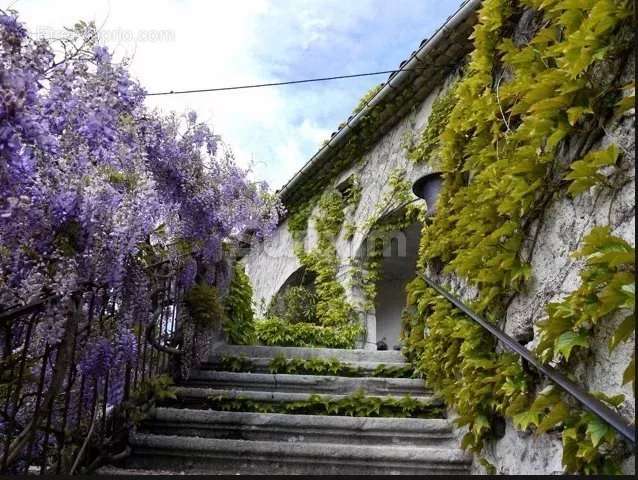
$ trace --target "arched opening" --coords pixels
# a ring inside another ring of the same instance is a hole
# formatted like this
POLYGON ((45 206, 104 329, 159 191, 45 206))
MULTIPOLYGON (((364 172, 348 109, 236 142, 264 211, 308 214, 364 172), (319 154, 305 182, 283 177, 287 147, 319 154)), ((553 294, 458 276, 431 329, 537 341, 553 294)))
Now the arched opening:
POLYGON ((295 323, 302 322, 315 323, 317 319, 315 309, 316 304, 315 285, 316 274, 302 266, 289 276, 277 292, 272 298, 267 308, 266 315, 277 317, 289 323, 295 323))
POLYGON ((415 223, 402 232, 393 232, 388 243, 388 247, 381 260, 380 273, 376 286, 375 310, 377 342, 384 342, 388 349, 400 348, 401 315, 406 303, 405 287, 408 282, 413 279, 416 273, 416 266, 421 228, 421 224, 415 223))
POLYGON ((375 294, 373 310, 368 312, 366 320, 366 348, 389 349, 400 349, 401 315, 406 303, 405 285, 415 277, 420 237, 422 225, 416 221, 403 230, 387 232, 382 234, 371 233, 361 246, 360 254, 361 258, 369 257, 375 242, 382 242, 382 252, 376 261, 378 265, 378 274, 375 283, 375 294))

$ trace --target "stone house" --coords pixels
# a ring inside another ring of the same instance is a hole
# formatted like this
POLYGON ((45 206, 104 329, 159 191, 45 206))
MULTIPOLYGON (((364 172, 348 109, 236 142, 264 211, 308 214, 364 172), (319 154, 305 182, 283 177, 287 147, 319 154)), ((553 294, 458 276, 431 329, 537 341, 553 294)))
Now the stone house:
MULTIPOLYGON (((457 74, 457 70, 472 47, 469 37, 476 20, 474 13, 479 1, 468 2, 429 39, 425 39, 421 44, 399 67, 407 71, 392 74, 380 90, 361 111, 351 116, 331 138, 278 193, 287 207, 307 193, 309 188, 328 189, 344 185, 354 174, 361 180, 361 200, 350 221, 357 225, 363 225, 388 191, 388 181, 393 171, 404 169, 407 180, 413 181, 432 170, 425 166, 415 165, 407 159, 404 143, 408 134, 416 135, 424 128, 435 100, 457 74), (374 123, 378 126, 365 141, 371 147, 357 163, 335 169, 335 165, 343 163, 339 157, 340 148, 357 133, 361 123, 372 110, 379 111, 381 117, 374 123), (324 185, 309 187, 321 172, 330 172, 330 178, 324 185)), ((367 327, 366 348, 376 349, 376 341, 386 338, 391 348, 399 342, 400 318, 405 283, 415 275, 419 228, 415 225, 401 239, 401 255, 386 256, 384 263, 385 272, 379 291, 383 293, 375 312, 368 313, 365 323, 367 327)), ((253 285, 255 302, 260 305, 268 304, 274 294, 295 280, 302 266, 294 252, 293 239, 288 227, 288 220, 284 219, 273 236, 264 242, 255 245, 245 259, 246 268, 253 285)), ((359 227, 352 238, 347 238, 344 231, 336 240, 337 251, 341 262, 340 278, 346 278, 348 260, 356 256, 370 231, 359 227)), ((316 241, 316 234, 311 226, 305 241, 306 250, 311 249, 316 241)), ((351 290, 348 294, 356 297, 359 293, 351 290)))
MULTIPOLYGON (((431 165, 412 162, 408 156, 411 139, 417 138, 430 122, 434 104, 461 75, 473 46, 472 34, 481 0, 467 0, 429 39, 425 39, 400 66, 403 71, 392 74, 360 110, 347 119, 325 144, 278 193, 289 211, 306 200, 329 190, 346 191, 355 179, 360 187, 360 201, 346 215, 346 220, 357 229, 342 228, 334 240, 339 266, 336 279, 343 285, 348 299, 354 305, 361 304, 362 290, 348 280, 355 260, 364 254, 372 229, 370 219, 391 215, 396 203, 384 210, 397 171, 408 186, 434 169, 431 165)), ((533 279, 524 291, 514 296, 508 304, 502 325, 507 333, 529 348, 534 347, 536 323, 543 318, 545 305, 564 297, 578 287, 582 262, 569 255, 581 246, 583 237, 595 226, 609 225, 615 234, 635 246, 634 123, 632 111, 605 125, 607 134, 588 145, 591 150, 615 142, 625 153, 623 159, 629 179, 610 191, 591 190, 575 197, 563 196, 552 199, 526 234, 533 279)), ((422 223, 416 221, 386 235, 373 308, 358 311, 365 332, 358 340, 358 348, 375 349, 382 339, 391 348, 400 346, 401 313, 406 304, 405 285, 416 276, 422 223)), ((301 281, 305 269, 297 254, 289 217, 284 218, 272 237, 262 242, 255 242, 243 260, 252 283, 255 305, 267 305, 278 292, 301 281)), ((551 433, 538 436, 520 431, 508 420, 500 438, 490 441, 483 454, 501 473, 549 473, 563 471, 561 437, 551 433)), ((620 412, 626 417, 635 417, 632 386, 621 384, 622 371, 634 347, 633 340, 611 352, 606 348, 612 329, 603 327, 595 332, 592 351, 577 374, 578 380, 590 390, 627 396, 620 412)), ((465 299, 472 299, 476 292, 465 279, 430 268, 433 276, 465 299)), ((534 16, 526 12, 519 16, 514 37, 524 40, 537 26, 534 16)), ((317 244, 319 236, 312 216, 303 241, 304 250, 311 251, 317 244)), ((633 61, 629 61, 621 74, 628 82, 634 77, 633 61)), ((420 202, 408 189, 409 201, 420 202)), ((632 470, 633 458, 624 466, 632 470)), ((314 204, 314 215, 321 214, 314 204)), ((475 471, 482 471, 477 461, 475 471)))

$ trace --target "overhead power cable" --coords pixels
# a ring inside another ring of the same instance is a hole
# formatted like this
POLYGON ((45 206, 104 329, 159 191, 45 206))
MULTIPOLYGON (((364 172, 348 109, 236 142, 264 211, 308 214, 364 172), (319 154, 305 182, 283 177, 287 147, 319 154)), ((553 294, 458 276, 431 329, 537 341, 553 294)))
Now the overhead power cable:
POLYGON ((408 69, 398 69, 364 73, 305 79, 279 82, 233 86, 209 88, 185 90, 174 91, 176 90, 160 92, 147 93, 147 96, 154 96, 171 95, 195 93, 216 92, 267 87, 328 81, 354 78, 396 73, 404 71, 419 71, 433 67, 454 67, 458 65, 445 64, 440 65, 433 65, 408 69))

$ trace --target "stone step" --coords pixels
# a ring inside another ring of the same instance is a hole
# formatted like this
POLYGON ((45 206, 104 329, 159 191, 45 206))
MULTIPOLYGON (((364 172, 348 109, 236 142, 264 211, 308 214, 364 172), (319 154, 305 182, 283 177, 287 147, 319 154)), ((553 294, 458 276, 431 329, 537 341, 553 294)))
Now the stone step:
MULTIPOLYGON (((279 403, 305 401, 309 399, 313 393, 305 392, 283 392, 237 389, 224 389, 200 387, 189 387, 176 387, 173 389, 179 402, 185 406, 204 405, 206 400, 210 398, 239 399, 251 400, 257 402, 279 403)), ((410 395, 413 399, 433 405, 442 405, 441 401, 432 395, 410 395)), ((329 394, 320 394, 323 398, 335 400, 341 400, 349 395, 337 394, 327 393, 329 394)), ((375 397, 400 399, 401 395, 382 395, 376 394, 375 397)))
POLYGON ((217 344, 210 352, 211 360, 223 356, 234 356, 238 357, 243 356, 249 358, 266 358, 271 359, 277 356, 282 355, 288 358, 301 358, 308 359, 318 357, 326 359, 335 358, 344 363, 357 362, 369 362, 389 364, 392 363, 404 363, 405 359, 400 351, 389 350, 385 351, 380 351, 357 349, 343 349, 292 347, 248 346, 217 344))
POLYGON ((164 435, 177 435, 194 437, 262 441, 266 440, 295 443, 346 443, 350 445, 423 446, 450 447, 457 445, 449 421, 444 419, 343 417, 314 415, 269 414, 245 412, 227 412, 172 408, 157 408, 148 420, 143 423, 142 432, 164 435))
POLYGON ((224 389, 253 390, 279 392, 299 392, 343 394, 349 394, 360 389, 371 395, 382 395, 393 394, 399 396, 407 394, 416 395, 423 394, 425 390, 422 379, 363 377, 348 377, 309 375, 223 372, 207 370, 194 370, 185 385, 203 385, 213 388, 224 389))
POLYGON ((130 477, 142 475, 161 475, 165 476, 172 475, 185 475, 184 471, 153 470, 147 469, 124 468, 109 465, 98 468, 93 474, 104 476, 128 476, 130 477))
POLYGON ((471 457, 461 450, 450 448, 379 446, 313 443, 294 443, 274 441, 252 441, 144 434, 131 434, 132 455, 125 464, 128 468, 208 474, 302 474, 307 475, 320 473, 336 475, 353 474, 366 475, 395 474, 468 474, 471 457))
MULTIPOLYGON (((382 362, 360 361, 341 362, 361 371, 361 376, 373 373, 378 367, 383 366, 389 368, 404 368, 410 365, 405 362, 382 362)), ((273 357, 242 357, 250 366, 250 372, 259 373, 270 373, 270 364, 273 357)), ((209 369, 219 371, 224 371, 224 365, 223 360, 227 355, 218 355, 214 354, 209 357, 209 361, 201 365, 201 369, 209 369)))

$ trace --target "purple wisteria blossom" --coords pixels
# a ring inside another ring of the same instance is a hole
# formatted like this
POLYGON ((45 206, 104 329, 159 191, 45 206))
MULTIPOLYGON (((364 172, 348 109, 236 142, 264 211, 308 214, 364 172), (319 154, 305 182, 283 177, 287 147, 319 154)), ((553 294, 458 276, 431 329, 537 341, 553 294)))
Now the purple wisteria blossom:
MULTIPOLYGON (((64 58, 54 52, 54 44, 30 38, 14 12, 0 11, 0 311, 43 297, 57 296, 60 309, 69 303, 73 293, 92 285, 118 299, 117 324, 101 331, 76 348, 76 372, 95 379, 110 375, 109 403, 116 403, 121 396, 123 366, 137 355, 139 336, 134 334, 133 319, 150 318, 152 282, 147 270, 148 255, 175 263, 186 262, 179 279, 184 288, 204 279, 220 281, 227 272, 223 259, 224 243, 248 230, 263 238, 276 227, 281 207, 263 184, 251 182, 226 149, 217 148, 221 140, 206 124, 199 122, 195 113, 163 115, 145 108, 145 90, 129 76, 125 63, 116 64, 107 48, 91 43, 94 26, 85 26, 76 49, 66 44, 64 58), (190 251, 190 257, 183 261, 184 251, 190 251)), ((64 312, 59 309, 35 327, 32 348, 42 351, 60 342, 65 326, 64 312)), ((0 333, 0 348, 17 348, 25 326, 17 323, 14 331, 0 333)), ((96 311, 107 308, 107 303, 95 306, 96 311)))

